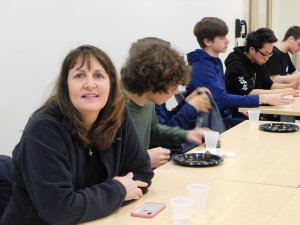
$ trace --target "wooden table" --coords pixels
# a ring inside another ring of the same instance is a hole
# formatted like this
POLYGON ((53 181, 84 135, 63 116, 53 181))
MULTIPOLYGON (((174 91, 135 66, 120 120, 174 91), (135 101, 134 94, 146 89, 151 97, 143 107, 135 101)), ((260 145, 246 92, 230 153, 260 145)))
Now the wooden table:
MULTIPOLYGON (((81 224, 84 225, 148 225, 172 225, 172 215, 169 198, 187 196, 186 185, 193 183, 201 183, 210 185, 209 193, 206 208, 205 214, 201 215, 193 215, 190 221, 190 225, 197 225, 201 224, 214 225, 221 225, 225 224, 236 225, 266 225, 273 217, 284 205, 289 198, 296 192, 297 188, 257 184, 219 180, 208 180, 188 174, 184 176, 173 174, 167 177, 158 170, 148 193, 141 199, 119 209, 109 216, 101 219, 81 224), (163 202, 168 206, 155 217, 151 219, 131 217, 129 213, 146 201, 163 202)), ((181 169, 177 165, 173 172, 181 169)))
POLYGON ((260 106, 256 108, 251 108, 247 107, 239 108, 239 112, 247 112, 247 110, 252 109, 259 109, 262 114, 267 114, 280 115, 281 119, 281 121, 288 122, 295 122, 295 118, 296 116, 300 116, 300 97, 294 97, 294 102, 289 106, 285 105, 281 106, 260 106))
MULTIPOLYGON (((192 174, 195 176, 210 179, 220 179, 232 181, 247 182, 255 183, 276 185, 296 187, 300 186, 300 149, 299 145, 300 135, 300 131, 292 133, 276 133, 266 132, 258 130, 258 125, 251 126, 248 121, 246 121, 227 131, 220 136, 222 151, 231 151, 237 154, 234 158, 224 158, 224 163, 220 166, 197 169, 190 167, 181 167, 175 171, 177 175, 184 176, 187 174, 192 174)), ((173 161, 163 166, 162 172, 167 176, 174 173, 174 167, 177 167, 173 161)), ((205 146, 199 146, 192 151, 203 150, 205 146)), ((260 124, 265 123, 260 120, 260 124)))
MULTIPOLYGON (((186 186, 192 183, 201 183, 210 185, 208 200, 205 215, 198 216, 193 214, 190 225, 196 225, 200 224, 213 225, 229 224, 234 225, 266 225, 299 224, 300 193, 299 189, 300 181, 300 151, 299 147, 300 131, 293 133, 271 133, 258 130, 258 125, 250 126, 246 121, 227 131, 220 136, 222 150, 236 152, 236 158, 225 158, 223 164, 213 167, 183 167, 170 162, 154 171, 155 175, 148 193, 141 199, 119 209, 109 216, 83 224, 88 225, 109 225, 113 224, 132 225, 148 224, 167 225, 172 225, 172 217, 169 198, 187 195, 186 186), (168 207, 152 219, 136 218, 130 216, 130 212, 146 201, 164 202, 168 207), (289 221, 288 224, 282 221, 289 221), (291 212, 290 209, 296 207, 291 212)), ((203 150, 204 146, 200 146, 192 151, 203 150)))
POLYGON ((299 205, 300 201, 300 189, 298 188, 297 190, 291 197, 283 207, 276 215, 271 221, 270 225, 281 225, 285 224, 292 225, 299 225, 300 223, 300 209, 299 205))

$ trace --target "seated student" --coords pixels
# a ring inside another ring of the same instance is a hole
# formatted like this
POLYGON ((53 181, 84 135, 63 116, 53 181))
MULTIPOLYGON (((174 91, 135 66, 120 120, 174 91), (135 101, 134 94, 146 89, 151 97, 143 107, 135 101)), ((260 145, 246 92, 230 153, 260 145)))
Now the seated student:
POLYGON ((81 46, 69 53, 64 60, 53 94, 41 108, 34 112, 26 126, 20 141, 13 151, 13 167, 15 178, 12 197, 1 219, 1 224, 27 225, 38 224, 76 224, 108 215, 118 208, 126 201, 141 198, 150 184, 153 176, 148 155, 135 130, 128 113, 124 108, 124 100, 118 82, 117 72, 109 57, 101 50, 92 46, 81 46))
MULTIPOLYGON (((277 40, 272 30, 265 28, 261 28, 256 31, 249 33, 246 39, 245 47, 235 47, 234 51, 229 54, 225 61, 226 70, 225 74, 226 88, 228 93, 242 95, 274 94, 295 94, 295 91, 298 87, 297 82, 287 84, 273 83, 267 70, 265 64, 272 55, 273 45, 277 40)), ((233 110, 237 113, 237 109, 233 110)))
POLYGON ((296 81, 300 83, 300 72, 296 70, 296 69, 290 58, 289 53, 294 54, 300 51, 300 26, 291 26, 286 32, 284 37, 282 41, 277 43, 273 48, 272 57, 270 57, 266 64, 269 72, 272 77, 273 82, 282 83, 291 83, 296 81))
POLYGON ((219 57, 219 53, 224 53, 228 47, 229 41, 226 36, 228 32, 227 26, 223 20, 213 17, 205 17, 194 26, 194 33, 201 48, 187 54, 189 64, 192 66, 191 80, 186 89, 187 91, 186 96, 190 94, 195 89, 199 87, 207 87, 210 91, 215 100, 220 111, 227 124, 227 128, 233 126, 242 121, 244 118, 238 116, 236 117, 232 117, 231 108, 236 107, 254 107, 266 103, 273 105, 284 104, 290 103, 290 100, 285 99, 280 96, 270 96, 262 94, 258 95, 247 95, 243 96, 234 94, 227 93, 225 86, 224 76, 222 63, 219 57))
POLYGON ((173 94, 178 92, 178 85, 185 85, 189 77, 190 68, 186 63, 183 57, 177 51, 170 47, 168 43, 158 38, 149 38, 141 39, 133 43, 129 51, 129 55, 125 64, 121 70, 121 83, 128 98, 127 105, 136 128, 147 149, 150 156, 152 168, 156 168, 169 161, 170 155, 170 150, 161 147, 149 149, 150 145, 159 146, 163 146, 183 143, 187 142, 192 143, 201 144, 203 136, 203 129, 196 129, 187 131, 176 127, 171 127, 158 124, 155 112, 155 104, 164 104, 173 94))
POLYGON ((183 100, 175 107, 171 110, 167 110, 166 103, 159 105, 155 105, 155 109, 157 118, 159 123, 162 124, 175 127, 176 126, 180 127, 187 130, 195 128, 196 124, 197 117, 200 112, 208 112, 211 108, 211 104, 208 97, 205 93, 206 89, 209 92, 206 88, 198 88, 191 93, 187 98, 183 100), (203 94, 197 94, 200 90, 203 94))
POLYGON ((277 40, 273 31, 267 28, 261 28, 256 31, 249 33, 246 39, 245 47, 235 47, 233 52, 229 54, 225 61, 226 71, 225 73, 226 87, 229 93, 244 95, 247 94, 253 95, 254 94, 264 94, 285 93, 294 94, 298 87, 297 81, 290 84, 286 84, 274 83, 271 79, 265 64, 270 59, 273 54, 273 45, 277 40))

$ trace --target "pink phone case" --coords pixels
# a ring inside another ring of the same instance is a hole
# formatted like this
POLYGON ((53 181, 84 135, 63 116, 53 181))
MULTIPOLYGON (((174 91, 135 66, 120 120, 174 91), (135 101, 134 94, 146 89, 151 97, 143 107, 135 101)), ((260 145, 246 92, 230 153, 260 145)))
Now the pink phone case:
POLYGON ((147 218, 151 218, 155 216, 167 206, 163 203, 147 202, 146 202, 141 205, 141 206, 137 208, 133 211, 131 212, 131 216, 138 217, 147 218))

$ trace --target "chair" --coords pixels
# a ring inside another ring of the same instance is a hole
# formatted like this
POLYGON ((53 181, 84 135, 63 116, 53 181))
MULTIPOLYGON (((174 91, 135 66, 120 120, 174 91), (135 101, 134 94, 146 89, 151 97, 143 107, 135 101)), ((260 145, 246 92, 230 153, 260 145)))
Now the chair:
POLYGON ((14 179, 13 180, 12 169, 12 158, 8 156, 2 155, 0 155, 0 219, 8 203, 12 193, 12 187, 14 179))

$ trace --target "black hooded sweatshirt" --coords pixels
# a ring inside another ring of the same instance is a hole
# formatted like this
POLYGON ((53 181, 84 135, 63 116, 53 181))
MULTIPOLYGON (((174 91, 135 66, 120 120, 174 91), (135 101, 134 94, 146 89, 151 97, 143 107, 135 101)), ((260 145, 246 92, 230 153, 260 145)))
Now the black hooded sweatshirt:
POLYGON ((270 77, 270 75, 265 65, 260 65, 251 62, 249 58, 245 54, 245 47, 235 47, 233 52, 229 54, 225 61, 226 70, 225 75, 225 80, 227 92, 233 94, 243 95, 247 95, 254 89, 265 89, 269 90, 273 84, 273 82, 270 77))

